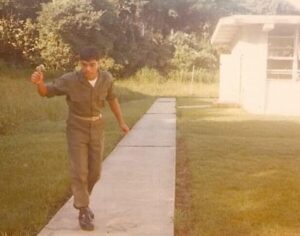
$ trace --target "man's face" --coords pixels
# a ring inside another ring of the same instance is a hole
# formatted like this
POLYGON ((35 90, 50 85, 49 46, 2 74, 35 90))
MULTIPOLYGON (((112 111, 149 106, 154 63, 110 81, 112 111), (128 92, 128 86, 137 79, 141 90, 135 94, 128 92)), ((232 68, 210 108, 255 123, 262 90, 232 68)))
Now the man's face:
POLYGON ((95 79, 95 78, 97 75, 98 70, 99 66, 99 62, 97 60, 93 59, 91 60, 80 60, 80 63, 81 69, 85 78, 89 80, 95 79))

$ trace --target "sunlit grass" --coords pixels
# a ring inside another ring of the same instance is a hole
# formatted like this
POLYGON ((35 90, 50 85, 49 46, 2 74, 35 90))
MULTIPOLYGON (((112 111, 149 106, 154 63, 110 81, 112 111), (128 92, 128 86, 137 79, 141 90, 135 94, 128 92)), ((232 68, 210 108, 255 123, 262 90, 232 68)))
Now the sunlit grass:
POLYGON ((218 97, 218 83, 201 83, 195 82, 193 83, 189 81, 171 80, 152 80, 148 81, 145 77, 140 79, 132 79, 121 81, 117 83, 120 87, 129 89, 132 91, 138 92, 152 96, 158 96, 181 97, 218 97))
MULTIPOLYGON (((178 118, 177 167, 186 171, 177 176, 177 187, 176 220, 176 234, 193 236, 254 235, 276 236, 283 235, 300 235, 300 118, 293 117, 251 115, 238 108, 222 106, 213 103, 211 107, 203 108, 178 108, 178 118)), ((177 99, 177 106, 203 104, 208 102, 197 99, 177 99)))

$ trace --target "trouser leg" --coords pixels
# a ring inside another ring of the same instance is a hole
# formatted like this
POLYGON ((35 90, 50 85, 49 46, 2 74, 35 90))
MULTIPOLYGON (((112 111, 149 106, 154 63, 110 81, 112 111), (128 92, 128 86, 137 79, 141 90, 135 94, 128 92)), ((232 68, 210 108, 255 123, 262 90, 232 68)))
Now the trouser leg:
POLYGON ((104 137, 103 136, 103 124, 102 120, 97 121, 90 123, 83 122, 79 121, 69 120, 67 127, 67 131, 68 147, 70 166, 71 184, 71 188, 74 198, 73 206, 76 208, 84 207, 89 205, 89 196, 96 182, 99 180, 100 176, 103 154, 104 137))
POLYGON ((82 124, 72 123, 72 126, 67 127, 67 131, 68 149, 70 169, 71 185, 71 189, 74 197, 73 206, 76 208, 84 207, 89 205, 88 178, 88 126, 82 124), (79 125, 80 129, 75 125, 79 125))
POLYGON ((100 178, 101 173, 103 156, 104 144, 103 129, 100 125, 100 128, 96 122, 95 128, 91 130, 91 135, 88 152, 88 171, 89 169, 88 176, 88 190, 90 195, 93 189, 93 188, 96 183, 100 178))
POLYGON ((88 206, 89 204, 88 181, 87 182, 88 172, 88 145, 83 143, 79 144, 73 145, 71 146, 69 151, 70 153, 70 163, 71 183, 71 187, 74 198, 74 207, 78 208, 88 206))

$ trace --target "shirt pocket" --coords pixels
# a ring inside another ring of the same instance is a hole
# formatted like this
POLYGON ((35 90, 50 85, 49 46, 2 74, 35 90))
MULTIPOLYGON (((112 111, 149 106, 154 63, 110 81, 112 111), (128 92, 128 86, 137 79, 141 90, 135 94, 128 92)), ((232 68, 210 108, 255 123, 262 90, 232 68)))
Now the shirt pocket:
POLYGON ((105 94, 101 93, 103 94, 98 94, 96 97, 96 103, 99 108, 103 108, 105 105, 105 94))
POLYGON ((91 110, 91 99, 89 95, 89 94, 78 93, 74 93, 70 95, 70 99, 71 103, 70 104, 72 112, 73 112, 76 114, 84 116, 90 116, 91 110))
POLYGON ((70 100, 73 102, 87 102, 90 98, 91 97, 87 94, 74 93, 70 95, 70 100))

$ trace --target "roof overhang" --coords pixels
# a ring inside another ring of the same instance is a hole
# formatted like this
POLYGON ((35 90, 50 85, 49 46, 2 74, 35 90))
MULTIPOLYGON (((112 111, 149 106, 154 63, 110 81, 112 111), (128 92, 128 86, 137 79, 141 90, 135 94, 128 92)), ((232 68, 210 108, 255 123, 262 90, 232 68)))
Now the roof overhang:
POLYGON ((300 25, 300 16, 294 15, 232 15, 234 16, 225 17, 220 19, 216 27, 211 39, 211 43, 214 45, 231 45, 233 42, 238 31, 240 26, 251 25, 262 25, 262 31, 266 32, 272 30, 275 24, 289 24, 300 25))

